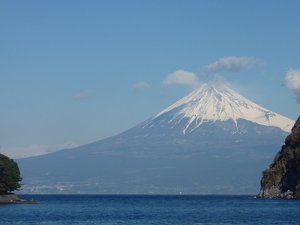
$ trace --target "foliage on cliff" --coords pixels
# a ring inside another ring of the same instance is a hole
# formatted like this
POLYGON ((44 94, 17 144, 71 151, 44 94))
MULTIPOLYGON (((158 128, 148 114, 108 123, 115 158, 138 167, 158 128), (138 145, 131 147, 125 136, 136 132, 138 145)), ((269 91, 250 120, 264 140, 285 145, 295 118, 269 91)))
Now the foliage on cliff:
POLYGON ((269 169, 265 170, 261 181, 261 190, 260 195, 261 197, 280 198, 280 197, 285 198, 300 198, 300 116, 292 129, 292 133, 286 138, 285 143, 282 147, 281 151, 277 154, 274 160, 269 169))
POLYGON ((6 194, 14 191, 19 189, 21 186, 21 178, 19 169, 17 163, 13 160, 2 154, 0 154, 0 194, 6 194))

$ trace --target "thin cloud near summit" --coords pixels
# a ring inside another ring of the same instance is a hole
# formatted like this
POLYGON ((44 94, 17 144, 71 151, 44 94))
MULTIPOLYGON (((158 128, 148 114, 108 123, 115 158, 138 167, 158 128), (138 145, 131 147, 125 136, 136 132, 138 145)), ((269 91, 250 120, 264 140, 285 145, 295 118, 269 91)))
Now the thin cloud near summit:
POLYGON ((151 87, 149 83, 145 81, 140 81, 135 83, 132 85, 132 87, 133 89, 138 90, 149 89, 151 87))
MULTIPOLYGON (((216 73, 229 71, 230 72, 239 72, 246 69, 250 68, 262 63, 262 60, 259 59, 254 57, 250 57, 244 56, 240 57, 234 56, 227 56, 229 57, 224 57, 220 58, 216 61, 204 66, 204 69, 205 73, 216 73)), ((166 79, 162 82, 166 86, 177 85, 192 86, 196 86, 200 84, 200 82, 198 76, 193 72, 187 71, 180 69, 168 75, 166 79)))
POLYGON ((166 79, 162 82, 165 86, 178 85, 191 86, 195 86, 199 85, 199 80, 195 73, 183 70, 178 70, 168 75, 166 79))
POLYGON ((224 57, 220 58, 216 61, 205 66, 204 69, 208 72, 223 72, 227 71, 232 72, 239 72, 245 69, 247 69, 255 66, 262 63, 262 60, 259 59, 254 57, 250 57, 242 56, 244 57, 231 56, 227 56, 229 57, 224 57))

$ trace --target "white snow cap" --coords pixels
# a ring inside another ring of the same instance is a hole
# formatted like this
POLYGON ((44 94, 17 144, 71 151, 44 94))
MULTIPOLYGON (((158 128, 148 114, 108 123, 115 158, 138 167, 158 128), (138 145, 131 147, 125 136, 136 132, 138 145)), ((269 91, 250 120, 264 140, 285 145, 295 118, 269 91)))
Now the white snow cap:
POLYGON ((164 114, 174 110, 174 115, 172 121, 181 118, 185 118, 189 121, 187 126, 184 131, 185 132, 193 122, 198 128, 203 122, 232 120, 236 123, 238 119, 244 119, 261 125, 278 127, 279 128, 286 132, 290 132, 292 127, 293 127, 294 121, 260 106, 242 96, 228 87, 227 85, 218 83, 204 83, 197 89, 185 97, 181 99, 156 115, 154 119, 159 117, 164 114))

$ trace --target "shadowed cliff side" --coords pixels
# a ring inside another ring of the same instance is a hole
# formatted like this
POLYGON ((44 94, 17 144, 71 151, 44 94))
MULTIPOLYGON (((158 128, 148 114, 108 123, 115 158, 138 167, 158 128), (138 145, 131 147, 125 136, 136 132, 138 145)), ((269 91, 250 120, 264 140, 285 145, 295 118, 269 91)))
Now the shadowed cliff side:
POLYGON ((285 143, 282 147, 281 151, 277 154, 273 162, 268 169, 264 171, 261 181, 261 189, 258 197, 267 198, 296 198, 300 199, 300 116, 292 129, 292 133, 286 137, 285 143))

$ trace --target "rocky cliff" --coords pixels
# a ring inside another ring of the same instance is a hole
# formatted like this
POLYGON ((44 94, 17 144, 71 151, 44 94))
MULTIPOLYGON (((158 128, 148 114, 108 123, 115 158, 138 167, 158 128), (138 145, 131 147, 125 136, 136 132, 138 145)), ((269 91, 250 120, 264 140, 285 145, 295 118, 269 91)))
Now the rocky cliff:
POLYGON ((300 199, 300 116, 292 129, 292 133, 286 137, 285 143, 282 147, 280 152, 276 156, 273 162, 268 169, 264 171, 261 181, 261 188, 259 196, 263 198, 296 198, 300 199))

